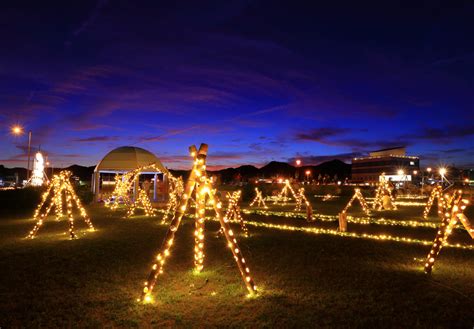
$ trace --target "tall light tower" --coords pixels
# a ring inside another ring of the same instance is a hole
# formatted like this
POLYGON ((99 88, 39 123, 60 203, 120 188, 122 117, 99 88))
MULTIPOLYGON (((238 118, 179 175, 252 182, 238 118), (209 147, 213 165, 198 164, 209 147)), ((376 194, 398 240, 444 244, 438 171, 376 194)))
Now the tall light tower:
MULTIPOLYGON (((27 159, 27 175, 26 179, 28 180, 30 175, 30 164, 31 146, 32 132, 31 129, 28 133, 28 140, 27 159)), ((23 135, 24 131, 23 127, 19 125, 14 125, 11 129, 11 133, 14 135, 19 136, 23 135)))

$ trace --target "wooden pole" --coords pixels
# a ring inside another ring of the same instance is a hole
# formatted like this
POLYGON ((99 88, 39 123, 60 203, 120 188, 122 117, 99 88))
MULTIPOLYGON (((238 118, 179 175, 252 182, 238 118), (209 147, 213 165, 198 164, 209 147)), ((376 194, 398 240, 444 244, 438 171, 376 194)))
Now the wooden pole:
POLYGON ((345 212, 341 212, 340 214, 339 212, 339 231, 342 232, 347 232, 347 214, 345 212))

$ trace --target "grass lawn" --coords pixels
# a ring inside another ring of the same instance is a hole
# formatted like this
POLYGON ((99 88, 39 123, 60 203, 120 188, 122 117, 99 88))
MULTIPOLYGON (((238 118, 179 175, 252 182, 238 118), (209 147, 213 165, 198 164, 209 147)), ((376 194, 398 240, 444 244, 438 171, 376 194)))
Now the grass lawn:
MULTIPOLYGON (((250 299, 223 237, 217 237, 218 222, 206 221, 205 270, 199 274, 193 274, 194 225, 191 219, 185 219, 176 237, 170 259, 153 293, 154 303, 144 305, 136 302, 154 256, 168 227, 160 224, 161 216, 151 217, 136 216, 130 220, 122 218, 123 212, 112 212, 98 205, 87 208, 98 231, 89 233, 79 218, 76 223, 79 239, 68 240, 66 221, 57 222, 51 217, 40 230, 36 239, 27 241, 24 237, 34 224, 31 219, 1 218, 0 223, 0 327, 191 327, 338 327, 449 328, 457 327, 474 328, 474 250, 444 248, 430 277, 422 272, 424 259, 431 246, 278 230, 249 225, 250 237, 237 237, 260 293, 250 299)), ((417 228, 349 224, 349 231, 391 234, 433 240, 436 233, 435 228, 417 228)), ((255 215, 244 215, 247 220, 307 227, 337 228, 337 222, 318 222, 307 224, 303 219, 255 215)), ((374 218, 410 219, 421 220, 422 207, 400 207, 400 211, 375 214, 374 218)), ((345 204, 347 197, 325 202, 313 199, 315 212, 335 215, 345 204)), ((456 230, 451 240, 465 244, 474 244, 465 231, 456 230)), ((348 214, 362 217, 358 205, 348 214)), ((286 209, 280 206, 271 206, 272 210, 286 209)), ((471 207, 467 216, 474 221, 471 207)), ((236 232, 241 232, 234 223, 236 232)))

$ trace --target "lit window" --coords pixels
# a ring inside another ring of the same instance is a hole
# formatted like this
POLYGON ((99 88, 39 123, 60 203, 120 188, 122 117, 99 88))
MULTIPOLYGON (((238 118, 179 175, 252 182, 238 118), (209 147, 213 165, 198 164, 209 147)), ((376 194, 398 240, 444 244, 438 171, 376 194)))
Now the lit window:
POLYGON ((414 161, 410 161, 410 165, 413 165, 411 166, 415 165, 414 161))

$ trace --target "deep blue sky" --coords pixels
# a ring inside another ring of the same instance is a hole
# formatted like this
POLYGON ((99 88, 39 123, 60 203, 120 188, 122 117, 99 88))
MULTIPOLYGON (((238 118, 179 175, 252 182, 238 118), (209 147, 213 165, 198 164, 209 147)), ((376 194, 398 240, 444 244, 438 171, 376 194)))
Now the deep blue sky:
POLYGON ((271 160, 288 161, 300 156, 306 165, 333 158, 349 161, 353 155, 384 147, 407 144, 410 154, 422 156, 422 164, 453 164, 474 167, 474 1, 379 1, 375 2, 303 1, 180 1, 100 1, 58 2, 36 1, 30 4, 13 1, 0 3, 0 127, 1 131, 0 162, 8 166, 24 165, 26 136, 20 138, 9 135, 9 127, 17 122, 33 131, 33 146, 41 144, 55 166, 76 164, 93 165, 112 148, 124 145, 135 145, 154 151, 169 168, 189 168, 187 149, 193 143, 207 142, 210 146, 209 164, 216 166, 261 165, 271 160))

